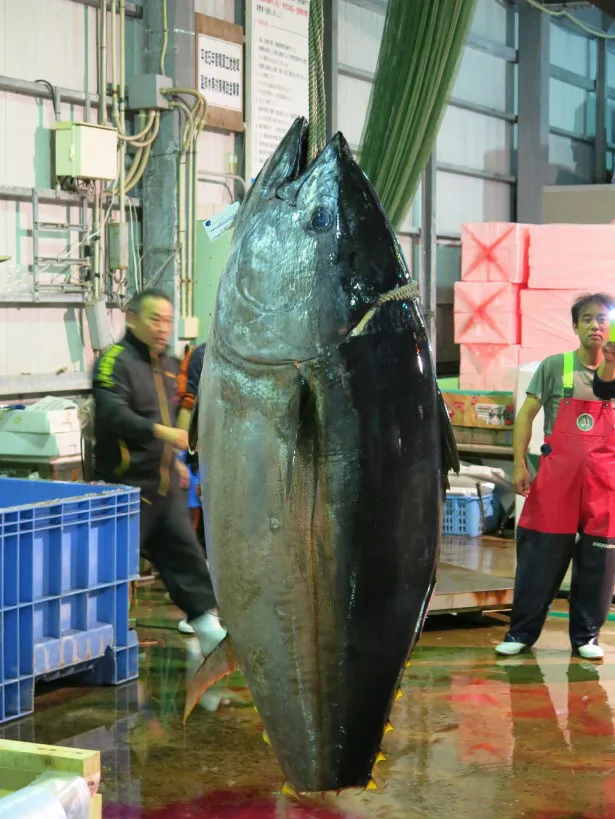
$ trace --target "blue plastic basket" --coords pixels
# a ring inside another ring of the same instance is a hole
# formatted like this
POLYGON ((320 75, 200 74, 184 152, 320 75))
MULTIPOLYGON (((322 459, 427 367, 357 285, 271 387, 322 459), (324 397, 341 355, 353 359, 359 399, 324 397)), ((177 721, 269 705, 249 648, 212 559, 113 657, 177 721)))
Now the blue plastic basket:
POLYGON ((480 505, 481 501, 478 495, 474 496, 459 495, 448 492, 446 499, 443 524, 443 535, 464 535, 470 537, 476 537, 494 530, 498 523, 498 511, 499 503, 496 492, 487 493, 482 495, 482 502, 484 511, 485 523, 484 529, 482 528, 481 511, 480 505))
POLYGON ((138 642, 135 632, 129 630, 129 583, 139 576, 139 490, 126 487, 9 479, 0 480, 0 723, 32 713, 35 679, 51 680, 70 674, 80 674, 80 681, 91 684, 119 684, 138 677, 138 642))

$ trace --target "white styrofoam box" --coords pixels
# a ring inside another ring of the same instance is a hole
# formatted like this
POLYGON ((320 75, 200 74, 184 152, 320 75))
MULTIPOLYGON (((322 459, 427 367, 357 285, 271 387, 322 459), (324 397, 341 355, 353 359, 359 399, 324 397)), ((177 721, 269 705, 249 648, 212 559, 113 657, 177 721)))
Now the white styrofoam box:
POLYGON ((39 461, 51 458, 78 456, 81 452, 81 432, 63 432, 55 434, 46 434, 26 432, 0 431, 0 456, 15 458, 20 460, 39 461))
POLYGON ((493 493, 495 489, 495 484, 491 482, 487 482, 482 480, 474 480, 467 478, 460 478, 456 477, 449 477, 450 488, 446 490, 447 495, 449 494, 457 496, 472 497, 478 497, 477 482, 480 486, 481 495, 487 495, 493 493))
POLYGON ((49 396, 24 409, 0 409, 0 432, 14 432, 44 435, 73 432, 80 432, 80 427, 77 406, 73 401, 49 396))
MULTIPOLYGON (((536 361, 531 363, 523 365, 519 368, 516 388, 514 396, 515 404, 515 415, 518 413, 526 398, 526 391, 529 384, 541 361, 536 361)), ((536 456, 540 456, 540 450, 544 442, 544 410, 541 409, 535 418, 532 427, 532 432, 528 449, 528 454, 536 456)), ((515 527, 519 519, 524 505, 525 499, 519 495, 515 495, 515 527)))
MULTIPOLYGON (((526 390, 530 383, 532 378, 538 367, 540 362, 534 362, 519 367, 516 388, 514 393, 515 409, 515 415, 518 413, 526 398, 526 390)), ((532 428, 532 434, 528 450, 529 455, 540 455, 540 449, 544 442, 544 411, 541 409, 534 420, 532 428)))

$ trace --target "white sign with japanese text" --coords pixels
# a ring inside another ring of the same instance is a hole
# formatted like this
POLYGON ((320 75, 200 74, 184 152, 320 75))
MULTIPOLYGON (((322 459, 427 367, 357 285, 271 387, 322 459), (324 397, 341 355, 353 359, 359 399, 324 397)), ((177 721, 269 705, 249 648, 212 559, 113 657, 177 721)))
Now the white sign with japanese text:
POLYGON ((250 48, 251 85, 249 97, 250 142, 248 175, 252 182, 268 158, 273 152, 297 116, 308 117, 309 109, 308 40, 309 0, 249 0, 248 33, 250 48))
POLYGON ((200 92, 204 95, 209 105, 241 112, 243 104, 243 47, 239 44, 206 35, 200 34, 198 39, 199 59, 199 75, 198 80, 200 92))

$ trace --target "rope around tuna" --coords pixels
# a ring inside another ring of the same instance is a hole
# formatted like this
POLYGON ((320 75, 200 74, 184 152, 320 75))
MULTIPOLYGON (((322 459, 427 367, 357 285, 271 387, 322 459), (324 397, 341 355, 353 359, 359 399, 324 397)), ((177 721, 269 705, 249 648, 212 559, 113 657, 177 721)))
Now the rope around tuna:
MULTIPOLYGON (((313 162, 326 146, 327 136, 326 96, 324 66, 324 11, 323 0, 310 0, 308 33, 309 45, 309 116, 308 139, 308 159, 313 162)), ((351 337, 359 335, 365 328, 379 307, 391 301, 402 301, 418 298, 418 285, 414 280, 409 283, 381 295, 352 332, 351 337)))
POLYGON ((376 301, 357 325, 350 334, 351 338, 360 335, 365 329, 370 320, 372 319, 378 309, 387 303, 395 301, 399 302, 418 298, 418 284, 414 281, 410 281, 409 283, 380 295, 376 301))

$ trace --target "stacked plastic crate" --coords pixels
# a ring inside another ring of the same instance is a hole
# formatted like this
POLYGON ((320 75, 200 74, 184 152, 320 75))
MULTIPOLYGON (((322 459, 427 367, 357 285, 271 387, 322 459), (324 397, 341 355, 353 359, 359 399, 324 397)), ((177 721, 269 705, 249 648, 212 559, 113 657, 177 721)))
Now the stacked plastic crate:
POLYGON ((94 685, 123 683, 138 676, 138 642, 136 633, 129 629, 129 584, 138 577, 139 543, 139 491, 125 487, 4 479, 0 479, 0 687, 0 723, 33 712, 34 683, 38 679, 50 680, 77 673, 81 682, 94 685))
POLYGON ((590 292, 605 292, 615 297, 615 225, 542 225, 530 227, 528 289, 521 294, 521 346, 519 363, 523 365, 543 360, 547 356, 575 349, 579 344, 572 327, 571 306, 580 294, 590 292))
POLYGON ((520 317, 520 295, 528 280, 528 250, 529 230, 527 225, 507 223, 477 223, 464 225, 462 229, 462 262, 461 281, 455 284, 454 303, 455 341, 460 345, 460 388, 472 390, 508 391, 513 389, 518 368, 521 336, 520 317))

